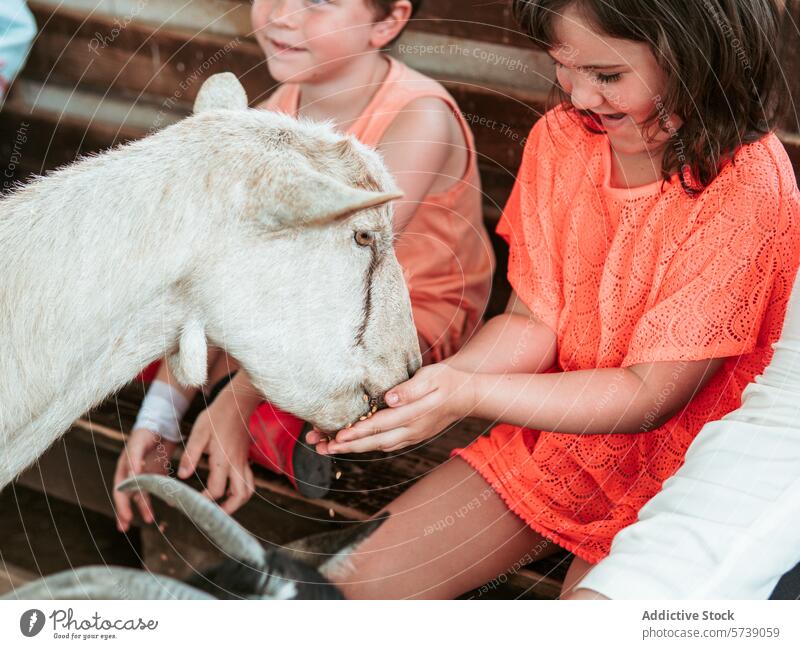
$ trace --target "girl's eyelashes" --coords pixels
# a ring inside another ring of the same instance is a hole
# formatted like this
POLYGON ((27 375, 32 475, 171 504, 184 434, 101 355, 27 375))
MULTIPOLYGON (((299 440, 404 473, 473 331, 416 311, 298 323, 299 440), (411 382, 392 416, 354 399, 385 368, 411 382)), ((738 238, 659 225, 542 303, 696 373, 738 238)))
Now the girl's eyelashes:
MULTIPOLYGON (((603 84, 613 83, 619 81, 621 77, 622 73, 605 74, 597 72, 594 75, 595 79, 598 83, 603 84)), ((561 63, 554 59, 551 59, 552 63, 557 69, 566 67, 561 63)))
POLYGON ((596 73, 596 78, 598 82, 603 84, 612 83, 618 81, 621 77, 621 73, 616 73, 608 75, 599 73, 596 73))

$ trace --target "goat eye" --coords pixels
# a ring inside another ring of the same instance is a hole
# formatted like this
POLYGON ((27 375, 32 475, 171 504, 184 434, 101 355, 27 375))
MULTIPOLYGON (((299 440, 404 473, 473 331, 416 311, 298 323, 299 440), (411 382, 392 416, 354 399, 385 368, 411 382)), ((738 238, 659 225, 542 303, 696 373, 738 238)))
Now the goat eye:
POLYGON ((357 231, 355 234, 355 239, 356 243, 360 246, 371 246, 373 243, 375 238, 373 233, 369 231, 357 231))

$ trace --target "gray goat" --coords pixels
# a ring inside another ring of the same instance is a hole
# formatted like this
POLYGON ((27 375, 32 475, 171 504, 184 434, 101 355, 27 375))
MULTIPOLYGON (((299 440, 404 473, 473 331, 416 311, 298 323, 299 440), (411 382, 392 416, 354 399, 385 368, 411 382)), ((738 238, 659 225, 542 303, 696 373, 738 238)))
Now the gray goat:
POLYGON ((92 566, 56 573, 25 585, 6 595, 2 599, 194 599, 254 599, 277 600, 300 599, 343 599, 341 592, 323 576, 330 567, 341 565, 358 545, 385 520, 386 515, 353 525, 347 530, 315 535, 294 544, 293 548, 281 549, 265 548, 237 522, 216 505, 185 484, 169 477, 147 474, 128 479, 117 487, 123 491, 145 490, 181 511, 227 556, 221 563, 194 576, 185 582, 137 569, 108 566, 92 566))

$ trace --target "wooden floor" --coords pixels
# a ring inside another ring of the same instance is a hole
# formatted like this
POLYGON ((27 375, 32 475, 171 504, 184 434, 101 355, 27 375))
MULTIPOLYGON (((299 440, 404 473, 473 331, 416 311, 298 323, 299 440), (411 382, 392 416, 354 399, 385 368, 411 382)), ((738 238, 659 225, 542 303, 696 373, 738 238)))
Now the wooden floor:
POLYGON ((138 532, 127 537, 118 533, 112 520, 104 515, 66 502, 59 498, 17 484, 7 487, 0 495, 0 516, 3 522, 0 528, 0 594, 6 593, 15 587, 44 575, 86 565, 103 564, 137 567, 141 565, 141 551, 138 532))

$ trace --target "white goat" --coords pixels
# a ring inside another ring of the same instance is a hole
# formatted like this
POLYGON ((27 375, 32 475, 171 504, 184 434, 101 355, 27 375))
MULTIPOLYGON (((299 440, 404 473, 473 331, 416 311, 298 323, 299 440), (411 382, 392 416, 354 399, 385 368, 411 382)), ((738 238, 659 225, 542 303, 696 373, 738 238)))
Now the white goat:
POLYGON ((206 381, 206 341, 229 351, 270 401, 325 430, 336 430, 369 411, 364 395, 374 400, 416 371, 421 361, 407 290, 393 250, 389 201, 399 195, 379 156, 353 138, 337 134, 331 127, 261 110, 248 110, 245 92, 232 74, 212 76, 200 91, 193 116, 144 139, 80 161, 34 181, 0 202, 0 489, 36 459, 80 415, 128 382, 150 362, 168 352, 171 369, 183 384, 198 386, 206 381))

